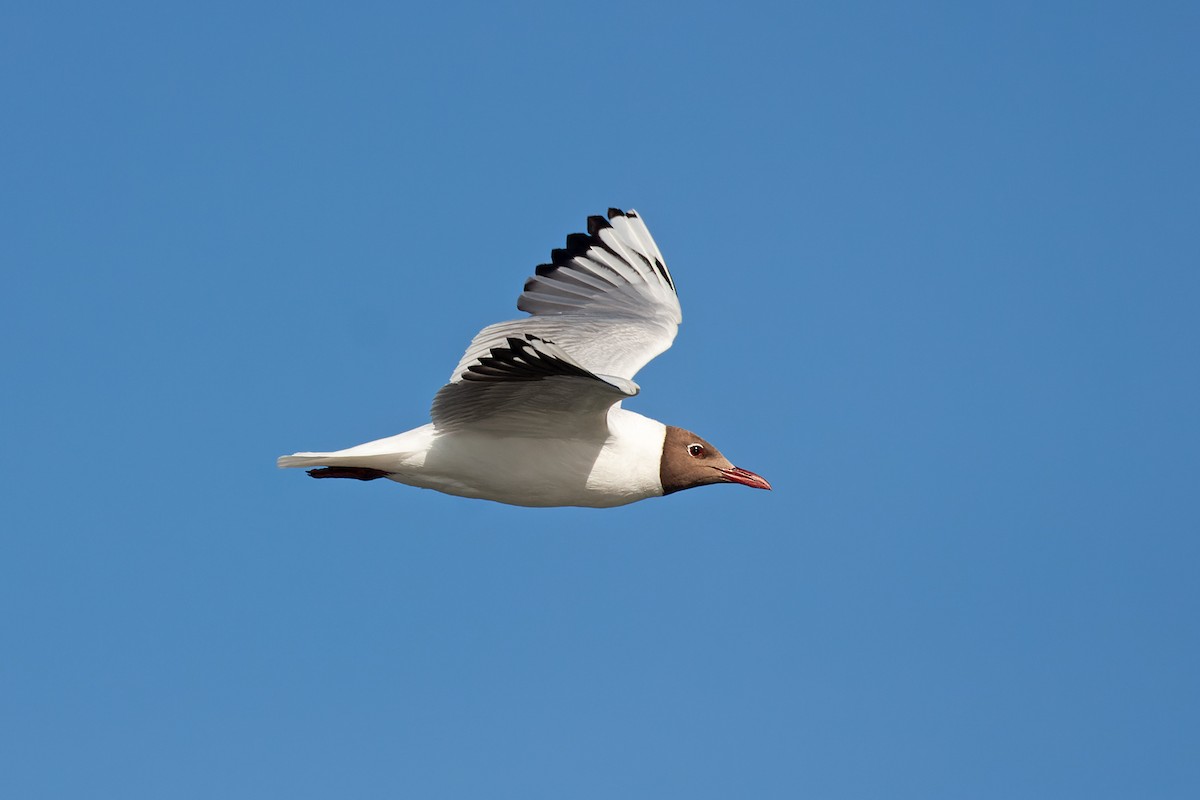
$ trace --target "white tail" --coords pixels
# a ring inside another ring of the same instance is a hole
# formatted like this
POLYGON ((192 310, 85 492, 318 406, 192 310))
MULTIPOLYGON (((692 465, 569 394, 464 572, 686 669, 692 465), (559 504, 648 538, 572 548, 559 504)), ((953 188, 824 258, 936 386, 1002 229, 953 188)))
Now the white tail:
POLYGON ((280 468, 292 468, 301 467, 324 466, 329 465, 329 460, 332 455, 328 453, 306 452, 302 452, 286 456, 280 456, 277 460, 277 466, 280 468))
POLYGON ((300 452, 279 457, 276 465, 281 468, 314 467, 360 467, 395 472, 401 469, 414 455, 422 458, 433 437, 433 425, 427 425, 412 431, 359 445, 343 450, 328 452, 300 452))
POLYGON ((396 466, 398 459, 396 454, 359 455, 343 455, 336 453, 302 452, 286 456, 282 456, 277 459, 277 467, 282 468, 315 467, 363 467, 388 471, 396 466))

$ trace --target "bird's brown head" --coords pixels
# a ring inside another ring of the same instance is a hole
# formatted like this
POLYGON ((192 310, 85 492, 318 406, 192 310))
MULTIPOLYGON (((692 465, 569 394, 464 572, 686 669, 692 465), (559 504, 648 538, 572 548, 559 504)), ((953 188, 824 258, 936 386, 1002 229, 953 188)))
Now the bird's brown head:
POLYGON ((771 489, 770 484, 759 475, 736 467, 706 440, 686 430, 673 426, 667 426, 660 463, 660 478, 664 495, 693 487, 719 483, 737 483, 759 489, 771 489))

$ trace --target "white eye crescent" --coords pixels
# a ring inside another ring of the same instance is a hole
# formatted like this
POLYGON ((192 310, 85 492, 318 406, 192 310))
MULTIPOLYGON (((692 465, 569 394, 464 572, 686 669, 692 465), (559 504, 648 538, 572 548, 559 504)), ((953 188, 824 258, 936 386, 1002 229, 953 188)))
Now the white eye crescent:
POLYGON ((688 453, 693 457, 698 458, 703 457, 706 453, 705 447, 698 443, 690 444, 687 449, 688 453))

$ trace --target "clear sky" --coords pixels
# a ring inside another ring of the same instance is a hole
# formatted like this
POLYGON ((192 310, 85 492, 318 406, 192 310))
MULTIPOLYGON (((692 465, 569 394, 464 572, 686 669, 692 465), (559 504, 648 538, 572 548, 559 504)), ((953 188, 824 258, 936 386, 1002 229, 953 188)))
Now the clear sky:
POLYGON ((0 489, 0 796, 11 798, 731 798, 1192 798, 1200 796, 1200 245, 1200 11, 1195 3, 746 4, 664 3, 94 4, 6 3, 0 26, 0 178, 3 482, 0 489), (678 282, 685 319, 674 348, 641 372, 632 410, 703 433, 738 464, 767 476, 774 493, 715 486, 611 510, 510 508, 381 482, 319 481, 273 466, 277 454, 348 446, 425 423, 430 400, 480 326, 516 316, 515 299, 532 268, 608 205, 641 211, 678 282))

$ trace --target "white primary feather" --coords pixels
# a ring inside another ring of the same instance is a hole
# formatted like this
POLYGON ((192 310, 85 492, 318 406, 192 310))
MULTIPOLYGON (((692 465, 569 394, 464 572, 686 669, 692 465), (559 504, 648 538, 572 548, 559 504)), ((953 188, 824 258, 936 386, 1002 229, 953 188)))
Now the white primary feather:
POLYGON ((672 278, 654 240, 636 211, 609 210, 609 219, 590 217, 587 234, 574 234, 567 239, 567 247, 552 252, 552 262, 539 267, 518 299, 518 307, 534 316, 487 326, 474 338, 452 374, 451 383, 459 381, 465 369, 511 338, 532 335, 553 343, 567 352, 575 361, 593 374, 632 379, 639 369, 671 346, 683 317, 672 278))

